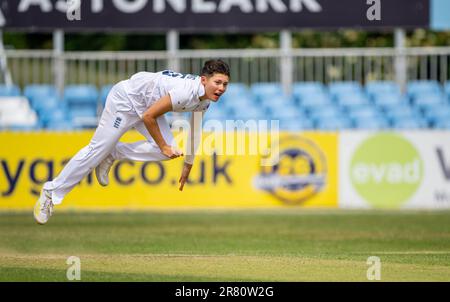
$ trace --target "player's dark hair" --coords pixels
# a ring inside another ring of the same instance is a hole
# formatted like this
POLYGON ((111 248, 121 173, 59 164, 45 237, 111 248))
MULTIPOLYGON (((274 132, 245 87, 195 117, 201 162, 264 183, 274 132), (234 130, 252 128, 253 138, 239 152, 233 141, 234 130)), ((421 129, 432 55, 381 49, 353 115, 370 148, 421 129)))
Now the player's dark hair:
POLYGON ((230 77, 230 69, 227 63, 219 59, 215 60, 212 60, 206 61, 202 69, 201 74, 203 76, 211 77, 212 76, 216 73, 221 74, 228 75, 226 76, 230 77))

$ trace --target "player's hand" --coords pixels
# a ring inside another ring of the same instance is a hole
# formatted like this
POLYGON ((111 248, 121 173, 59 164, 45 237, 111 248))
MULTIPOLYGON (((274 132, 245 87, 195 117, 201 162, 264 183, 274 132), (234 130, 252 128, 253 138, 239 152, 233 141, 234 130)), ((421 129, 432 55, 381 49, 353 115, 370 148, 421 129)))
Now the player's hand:
POLYGON ((191 164, 185 163, 184 162, 183 171, 182 169, 182 174, 179 180, 180 185, 179 190, 182 191, 184 186, 188 179, 192 166, 191 164))
POLYGON ((161 150, 164 155, 172 159, 182 156, 183 156, 183 153, 179 150, 176 148, 169 145, 166 146, 161 149, 161 150))

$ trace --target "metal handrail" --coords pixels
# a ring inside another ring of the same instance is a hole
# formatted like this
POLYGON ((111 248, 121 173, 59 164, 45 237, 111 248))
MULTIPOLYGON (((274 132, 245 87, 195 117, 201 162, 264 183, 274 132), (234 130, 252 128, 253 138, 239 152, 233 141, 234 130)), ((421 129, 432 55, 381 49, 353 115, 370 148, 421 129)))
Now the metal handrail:
POLYGON ((209 58, 222 58, 228 61, 232 69, 233 80, 249 84, 256 82, 280 82, 284 84, 299 81, 320 81, 327 83, 332 81, 347 80, 365 82, 372 80, 395 80, 402 88, 410 80, 430 78, 444 82, 450 80, 450 47, 400 47, 396 48, 325 48, 263 49, 219 49, 164 51, 67 51, 59 54, 51 50, 5 50, 6 57, 10 61, 8 65, 16 82, 21 86, 33 83, 47 83, 52 82, 60 84, 56 79, 62 80, 62 87, 66 83, 92 83, 100 86, 123 79, 138 71, 146 70, 153 71, 171 67, 173 62, 177 62, 181 72, 196 73, 200 71, 203 61, 209 58))
MULTIPOLYGON (((409 48, 313 48, 293 49, 288 52, 283 51, 279 49, 225 49, 203 50, 180 50, 174 54, 164 51, 67 51, 62 54, 65 59, 80 59, 87 60, 110 59, 166 59, 174 57, 182 59, 187 58, 222 57, 232 58, 247 57, 280 57, 288 55, 303 57, 332 56, 391 56, 400 54, 405 55, 414 55, 418 56, 425 55, 450 55, 450 47, 411 47, 409 48)), ((4 51, 9 58, 20 58, 24 57, 31 58, 49 58, 54 56, 53 50, 14 50, 8 49, 4 51)))

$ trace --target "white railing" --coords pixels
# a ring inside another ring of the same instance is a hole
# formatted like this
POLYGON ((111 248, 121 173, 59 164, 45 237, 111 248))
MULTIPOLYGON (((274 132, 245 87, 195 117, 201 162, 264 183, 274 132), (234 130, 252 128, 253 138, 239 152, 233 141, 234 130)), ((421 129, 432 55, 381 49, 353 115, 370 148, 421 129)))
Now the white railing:
POLYGON ((199 73, 205 60, 212 58, 221 58, 227 61, 231 68, 232 81, 249 84, 257 82, 280 82, 283 64, 292 64, 292 77, 287 77, 293 81, 317 81, 325 83, 336 81, 358 81, 363 83, 372 80, 391 80, 398 81, 405 80, 430 79, 442 82, 450 80, 450 47, 433 47, 431 48, 350 48, 328 49, 293 49, 287 52, 279 49, 244 49, 222 50, 181 50, 174 54, 165 51, 81 52, 65 52, 59 55, 50 50, 5 50, 13 82, 21 86, 36 83, 55 83, 56 78, 64 77, 64 84, 83 84, 88 83, 100 86, 120 81, 139 71, 155 71, 170 68, 171 62, 176 61, 181 73, 199 73))

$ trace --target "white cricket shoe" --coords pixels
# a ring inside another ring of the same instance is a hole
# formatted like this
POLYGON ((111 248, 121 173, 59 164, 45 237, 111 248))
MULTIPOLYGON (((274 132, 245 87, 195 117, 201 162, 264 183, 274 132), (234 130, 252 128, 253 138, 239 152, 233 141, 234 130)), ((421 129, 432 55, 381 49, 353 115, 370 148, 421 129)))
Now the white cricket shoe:
POLYGON ((52 202, 51 192, 47 190, 43 189, 42 188, 41 194, 38 200, 35 205, 34 210, 34 217, 37 223, 42 225, 47 223, 50 217, 52 216, 53 212, 53 206, 54 206, 52 202))
POLYGON ((111 168, 114 162, 114 157, 113 159, 112 155, 108 155, 95 169, 95 171, 96 177, 100 185, 105 186, 109 185, 109 179, 108 175, 111 168))

